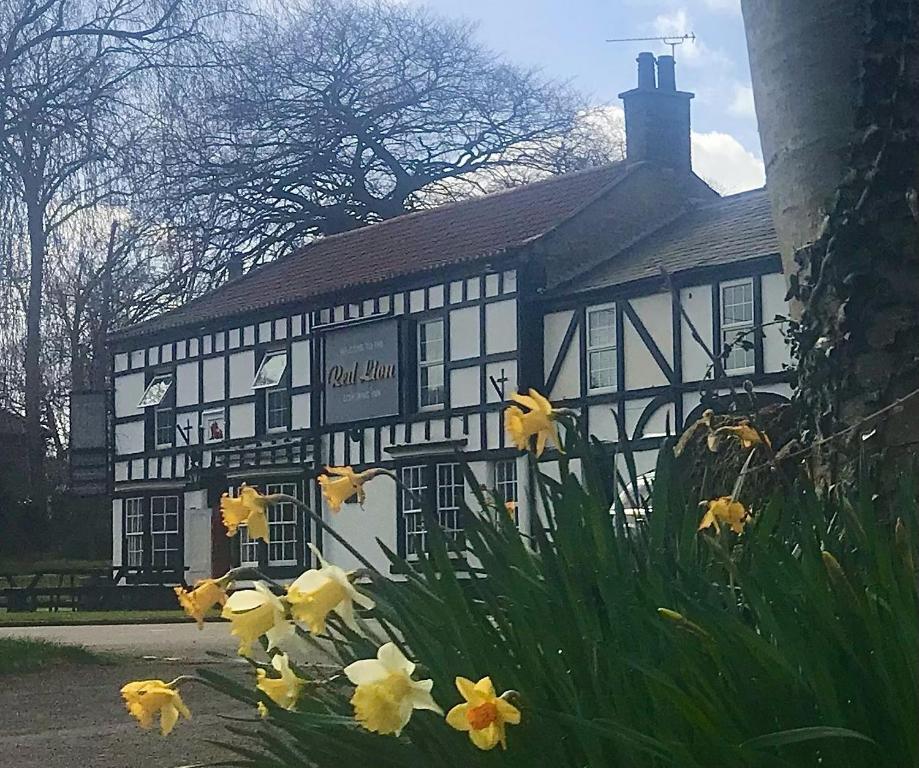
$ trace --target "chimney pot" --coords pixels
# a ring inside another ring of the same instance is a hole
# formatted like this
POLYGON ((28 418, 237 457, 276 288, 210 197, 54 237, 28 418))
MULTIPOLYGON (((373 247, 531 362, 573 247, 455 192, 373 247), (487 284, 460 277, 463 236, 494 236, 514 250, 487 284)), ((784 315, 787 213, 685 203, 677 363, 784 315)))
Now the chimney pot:
POLYGON ((654 54, 650 52, 640 52, 637 58, 638 68, 638 88, 643 89, 652 90, 656 89, 655 58, 654 54))
POLYGON ((227 267, 228 279, 233 280, 242 276, 243 272, 243 262, 241 254, 233 253, 228 257, 227 267))
POLYGON ((657 60, 658 88, 663 91, 676 91, 675 74, 675 58, 671 55, 661 55, 657 60))

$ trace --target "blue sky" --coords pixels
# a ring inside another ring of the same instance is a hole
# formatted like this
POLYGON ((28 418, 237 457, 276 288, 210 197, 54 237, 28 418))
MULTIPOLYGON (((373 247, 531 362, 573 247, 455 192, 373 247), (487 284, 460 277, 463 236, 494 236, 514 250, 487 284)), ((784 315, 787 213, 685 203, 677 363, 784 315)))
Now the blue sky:
POLYGON ((747 54, 739 0, 466 0, 419 0, 441 14, 477 21, 481 40, 516 63, 540 67, 551 79, 570 80, 597 103, 618 104, 617 93, 635 86, 635 57, 641 49, 667 54, 670 48, 658 43, 605 43, 606 38, 650 36, 693 31, 699 39, 677 49, 677 87, 697 93, 693 105, 693 146, 696 171, 728 192, 762 185, 761 154, 754 115, 747 54))

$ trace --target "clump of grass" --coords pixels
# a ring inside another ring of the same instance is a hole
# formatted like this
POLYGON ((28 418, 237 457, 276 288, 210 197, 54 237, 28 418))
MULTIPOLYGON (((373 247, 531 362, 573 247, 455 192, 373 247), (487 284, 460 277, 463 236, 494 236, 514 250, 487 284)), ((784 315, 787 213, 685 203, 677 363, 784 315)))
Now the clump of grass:
POLYGON ((81 646, 68 645, 30 638, 0 638, 0 676, 38 671, 53 665, 64 664, 107 664, 107 659, 81 646))
MULTIPOLYGON (((188 617, 182 610, 124 610, 102 611, 74 611, 62 610, 56 611, 10 612, 0 609, 0 626, 53 626, 76 625, 183 623, 188 622, 188 617)), ((215 610, 207 620, 220 618, 215 610)))

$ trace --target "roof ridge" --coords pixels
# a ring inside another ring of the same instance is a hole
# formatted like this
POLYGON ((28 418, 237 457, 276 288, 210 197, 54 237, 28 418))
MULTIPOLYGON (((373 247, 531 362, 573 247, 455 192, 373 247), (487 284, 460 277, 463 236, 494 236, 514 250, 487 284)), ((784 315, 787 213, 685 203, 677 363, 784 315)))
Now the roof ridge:
MULTIPOLYGON (((114 338, 137 331, 146 323, 170 317, 205 300, 209 300, 253 277, 269 273, 309 254, 313 248, 343 240, 371 230, 375 232, 438 212, 446 213, 481 204, 484 200, 494 203, 495 199, 503 199, 523 192, 568 182, 572 179, 619 170, 620 174, 615 174, 593 195, 573 213, 567 215, 559 222, 528 239, 527 243, 552 231, 561 223, 568 220, 601 197, 620 181, 621 176, 625 175, 639 164, 618 161, 603 165, 571 172, 553 175, 517 186, 416 211, 410 211, 386 220, 375 222, 350 230, 318 238, 293 250, 288 254, 256 266, 241 276, 224 282, 200 295, 186 301, 155 316, 113 331, 110 335, 114 338)), ((415 273, 411 269, 407 274, 415 273)))

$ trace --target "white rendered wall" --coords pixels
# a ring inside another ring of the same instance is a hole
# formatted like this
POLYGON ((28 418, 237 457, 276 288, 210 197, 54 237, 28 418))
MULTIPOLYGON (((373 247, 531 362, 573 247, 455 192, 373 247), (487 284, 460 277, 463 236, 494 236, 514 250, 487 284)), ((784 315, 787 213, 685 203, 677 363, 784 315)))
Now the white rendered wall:
POLYGON ((225 359, 222 357, 215 357, 203 360, 203 401, 207 403, 212 403, 224 400, 226 396, 225 377, 225 359))
POLYGON ((211 542, 211 510, 207 503, 207 494, 205 490, 197 490, 184 492, 184 561, 187 568, 186 577, 189 584, 212 575, 211 542))
POLYGON ((514 299, 486 304, 485 314, 486 318, 485 343, 485 354, 492 354, 515 351, 517 347, 517 329, 516 325, 517 313, 515 300, 514 299))
MULTIPOLYGON (((379 477, 365 487, 367 497, 363 508, 356 504, 343 504, 339 513, 333 513, 323 501, 323 516, 342 537, 384 574, 389 574, 389 561, 377 543, 378 538, 392 550, 397 552, 396 529, 396 487, 389 478, 379 477)), ((324 535, 323 540, 324 555, 329 561, 348 570, 363 567, 358 561, 330 536, 324 535)))
MULTIPOLYGON (((548 378, 559 352, 574 311, 568 311, 547 314, 544 319, 544 377, 548 378)), ((579 352, 577 341, 577 335, 565 354, 558 378, 552 390, 548 395, 550 399, 557 400, 576 397, 580 394, 579 352)))
POLYGON ((250 350, 231 354, 229 358, 230 398, 246 396, 253 393, 252 386, 255 370, 254 352, 250 350))
POLYGON ((198 401, 198 361, 180 364, 176 367, 176 403, 177 407, 192 405, 196 405, 198 401))
MULTIPOLYGON (((710 350, 713 349, 712 332, 712 293, 710 284, 681 290, 680 294, 682 305, 703 340, 710 350)), ((682 357, 683 381, 697 381, 704 378, 711 362, 705 352, 693 338, 690 327, 685 318, 681 318, 682 357)))
POLYGON ((116 455, 130 454, 143 452, 145 447, 145 424, 143 420, 115 424, 114 433, 115 451, 116 455))
MULTIPOLYGON (((627 390, 669 384, 668 379, 627 317, 623 317, 624 328, 625 382, 627 390)), ((670 293, 635 298, 630 301, 630 305, 660 350, 665 360, 673 368, 672 311, 670 293)))
POLYGON ((137 406, 144 392, 145 386, 144 373, 135 373, 115 377, 114 385, 115 389, 114 395, 115 415, 118 418, 135 415, 143 414, 143 409, 137 406))
POLYGON ((786 289, 784 276, 780 274, 771 274, 762 276, 762 317, 764 325, 763 333, 764 371, 769 372, 778 372, 783 370, 785 365, 790 362, 790 351, 782 334, 782 325, 772 324, 777 315, 784 317, 788 315, 788 307, 785 299, 786 289))
POLYGON ((454 309, 450 313, 450 358, 455 361, 479 356, 482 336, 480 326, 480 312, 477 306, 454 309))
POLYGON ((123 518, 122 499, 116 498, 112 500, 112 564, 117 565, 123 565, 123 518))

